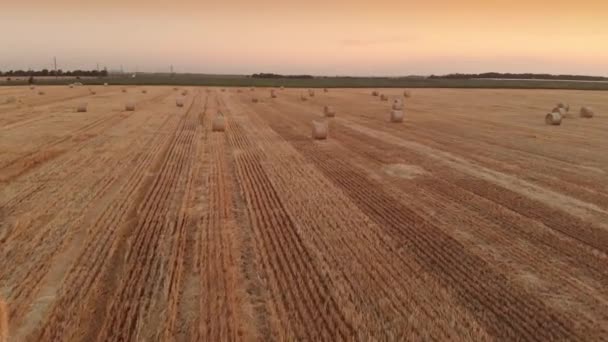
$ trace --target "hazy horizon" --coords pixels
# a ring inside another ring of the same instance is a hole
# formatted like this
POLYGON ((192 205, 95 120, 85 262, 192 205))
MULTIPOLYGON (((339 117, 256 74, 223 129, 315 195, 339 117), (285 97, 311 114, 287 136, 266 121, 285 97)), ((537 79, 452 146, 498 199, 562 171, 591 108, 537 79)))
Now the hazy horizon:
POLYGON ((52 68, 54 55, 58 60, 58 67, 65 70, 96 68, 97 63, 111 70, 123 68, 129 72, 168 72, 171 64, 177 73, 248 74, 263 72, 294 74, 361 76, 393 76, 493 72, 571 74, 608 76, 608 40, 608 28, 602 16, 608 11, 608 2, 588 1, 496 1, 491 4, 480 0, 467 0, 456 3, 432 0, 421 3, 388 0, 324 2, 317 0, 296 3, 274 0, 246 1, 232 0, 214 4, 202 1, 134 0, 127 3, 117 0, 82 2, 73 0, 44 1, 40 0, 7 1, 3 6, 4 18, 0 22, 2 54, 0 58, 0 70, 52 68))

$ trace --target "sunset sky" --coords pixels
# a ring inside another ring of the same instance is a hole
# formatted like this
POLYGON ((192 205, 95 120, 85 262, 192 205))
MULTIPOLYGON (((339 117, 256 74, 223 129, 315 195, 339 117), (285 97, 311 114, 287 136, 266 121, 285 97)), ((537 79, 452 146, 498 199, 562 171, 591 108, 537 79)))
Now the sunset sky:
POLYGON ((608 76, 608 0, 462 0, 458 1, 438 0, 409 1, 377 0, 373 1, 311 0, 226 0, 222 1, 186 0, 93 0, 2 0, 0 8, 0 70, 51 68, 53 56, 57 57, 61 69, 94 68, 97 63, 110 69, 119 69, 121 65, 128 71, 168 71, 171 64, 180 72, 247 74, 257 72, 327 75, 398 75, 488 71, 565 73, 608 76))

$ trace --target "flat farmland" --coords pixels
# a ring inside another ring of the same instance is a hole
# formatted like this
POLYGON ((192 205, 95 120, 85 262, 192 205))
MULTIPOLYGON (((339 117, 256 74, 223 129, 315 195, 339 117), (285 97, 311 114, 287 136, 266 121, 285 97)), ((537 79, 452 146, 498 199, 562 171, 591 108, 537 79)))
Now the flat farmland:
POLYGON ((63 341, 384 340, 491 341, 608 340, 608 93, 599 91, 468 89, 417 89, 406 99, 401 89, 376 89, 390 98, 387 102, 371 95, 372 89, 316 89, 312 98, 305 89, 277 89, 274 99, 267 88, 137 87, 96 86, 94 95, 85 87, 50 86, 46 87, 0 87, 0 296, 7 302, 11 341, 63 341), (325 104, 335 108, 327 140, 311 139, 312 121, 322 118, 325 104), (558 102, 570 103, 571 113, 559 126, 545 126, 544 117, 558 102), (389 123, 392 99, 405 99, 405 122, 389 123), (596 116, 588 120, 577 115, 582 105, 594 107, 596 116), (211 122, 221 113, 227 130, 214 133, 211 122), (88 112, 75 112, 80 103, 88 103, 88 112), (124 111, 127 101, 135 102, 135 111, 124 111), (176 98, 184 98, 184 107, 176 107, 176 98))

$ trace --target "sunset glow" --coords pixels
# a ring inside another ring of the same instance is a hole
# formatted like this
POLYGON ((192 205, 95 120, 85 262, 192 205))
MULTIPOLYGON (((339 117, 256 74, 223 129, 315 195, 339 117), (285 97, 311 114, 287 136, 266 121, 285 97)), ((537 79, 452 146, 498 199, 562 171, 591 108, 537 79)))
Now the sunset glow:
POLYGON ((608 2, 595 0, 571 1, 412 1, 379 0, 375 1, 224 1, 220 2, 190 1, 97 1, 93 4, 81 1, 6 1, 2 5, 0 70, 52 67, 52 56, 57 56, 61 69, 92 68, 98 63, 111 69, 125 68, 130 71, 168 71, 171 64, 179 72, 237 73, 271 72, 296 74, 301 73, 332 75, 398 75, 461 72, 537 72, 600 75, 608 75, 608 26, 605 20, 608 2))

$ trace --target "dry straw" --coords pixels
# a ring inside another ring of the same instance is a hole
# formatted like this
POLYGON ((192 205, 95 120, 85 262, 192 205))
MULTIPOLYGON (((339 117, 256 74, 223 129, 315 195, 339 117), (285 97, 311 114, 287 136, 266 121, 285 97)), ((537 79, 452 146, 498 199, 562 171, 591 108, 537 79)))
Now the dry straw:
POLYGON ((225 120, 223 116, 221 115, 219 115, 215 117, 212 123, 212 131, 217 132, 224 132, 226 127, 225 120))
POLYGON ((402 110, 403 108, 403 101, 400 100, 402 99, 394 99, 392 105, 392 109, 395 110, 402 110))
POLYGON ((77 106, 76 111, 79 112, 87 112, 87 103, 81 103, 77 106))
POLYGON ((562 117, 560 113, 558 112, 554 112, 546 114, 545 119, 545 123, 548 125, 561 125, 562 119, 562 117))
POLYGON ((594 116, 594 112, 592 108, 591 107, 583 106, 580 110, 580 116, 584 118, 591 118, 594 116))
POLYGON ((8 315, 9 317, 8 307, 5 301, 0 296, 0 342, 8 342, 9 338, 9 322, 8 315))
POLYGON ((328 133, 328 125, 326 121, 314 120, 312 123, 312 138, 316 140, 320 140, 327 139, 328 133))
POLYGON ((135 103, 134 101, 130 101, 126 103, 125 108, 126 111, 135 111, 135 103))
POLYGON ((404 114, 402 110, 392 110, 390 116, 390 121, 394 123, 398 123, 403 122, 404 116, 404 114))
POLYGON ((184 105, 184 100, 181 98, 177 98, 176 101, 176 106, 179 107, 183 107, 184 105))
POLYGON ((327 117, 335 117, 335 111, 333 107, 331 106, 324 106, 324 115, 327 117))

